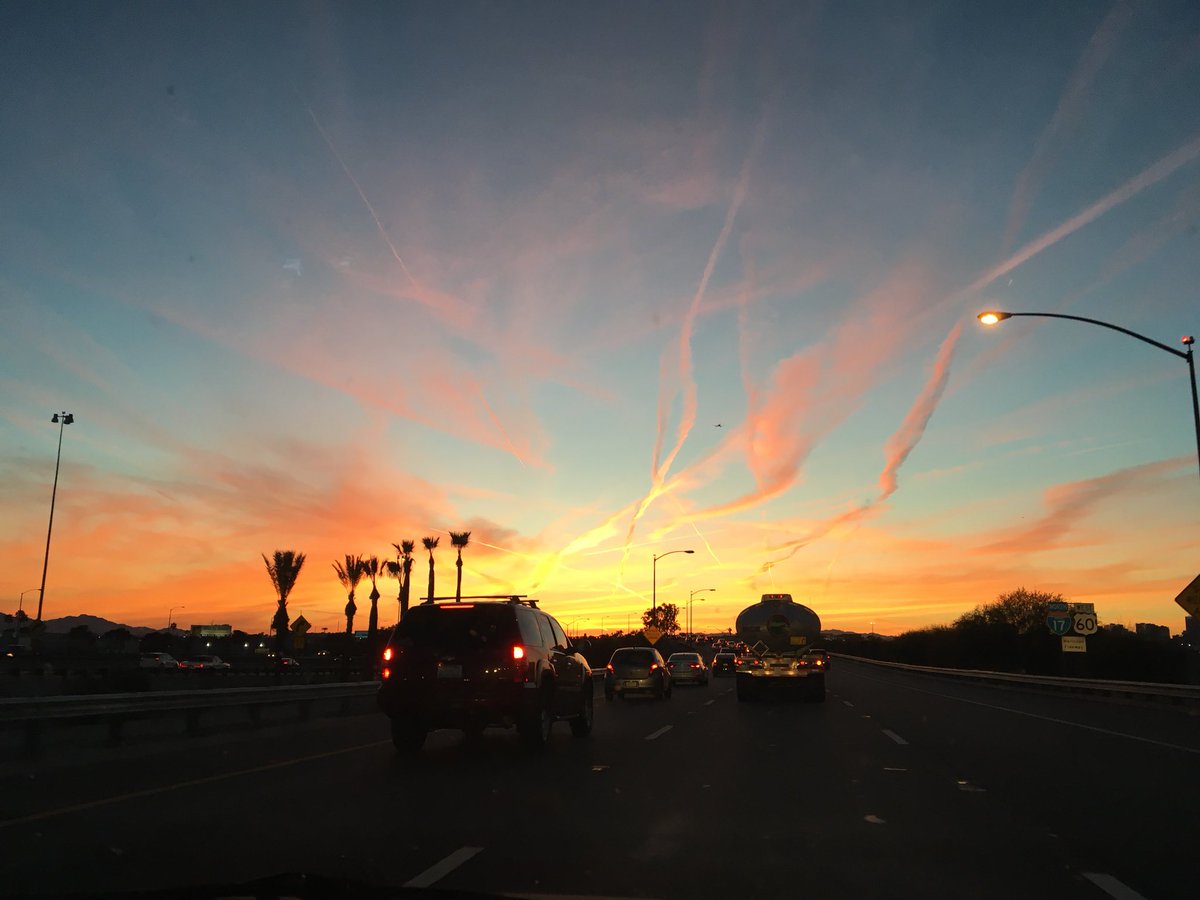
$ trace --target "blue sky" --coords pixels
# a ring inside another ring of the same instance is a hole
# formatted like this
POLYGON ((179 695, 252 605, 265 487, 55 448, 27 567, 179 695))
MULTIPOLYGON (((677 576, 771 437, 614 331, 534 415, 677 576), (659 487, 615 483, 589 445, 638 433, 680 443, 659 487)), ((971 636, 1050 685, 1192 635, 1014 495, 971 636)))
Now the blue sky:
POLYGON ((153 624, 180 597, 193 617, 264 629, 273 600, 259 554, 279 548, 309 553, 292 605, 321 627, 337 628, 344 597, 328 563, 346 553, 385 553, 393 541, 470 528, 464 582, 473 589, 536 592, 549 608, 594 629, 648 605, 651 554, 687 547, 698 552, 660 563, 660 601, 715 586, 695 618, 720 628, 762 590, 791 590, 836 627, 891 631, 945 620, 1020 585, 1093 601, 1108 620, 1182 622, 1172 598, 1195 574, 1197 472, 1186 365, 1162 352, 1091 325, 1019 318, 985 330, 974 319, 982 308, 1069 313, 1113 322, 1173 346, 1196 328, 1200 199, 1200 11, 1192 4, 458 4, 164 5, 47 4, 14 5, 0 45, 2 351, 0 593, 12 600, 39 581, 55 441, 49 413, 69 409, 45 614, 89 613, 153 624))

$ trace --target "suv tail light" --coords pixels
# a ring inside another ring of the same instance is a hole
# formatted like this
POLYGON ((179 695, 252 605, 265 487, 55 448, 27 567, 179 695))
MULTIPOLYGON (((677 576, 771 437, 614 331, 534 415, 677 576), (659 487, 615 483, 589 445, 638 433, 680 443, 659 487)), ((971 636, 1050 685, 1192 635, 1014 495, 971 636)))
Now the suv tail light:
POLYGON ((389 662, 393 659, 394 655, 393 647, 388 646, 383 652, 382 658, 384 662, 389 662))
POLYGON ((519 645, 514 645, 512 649, 512 658, 515 660, 523 660, 525 656, 525 652, 523 646, 519 645))

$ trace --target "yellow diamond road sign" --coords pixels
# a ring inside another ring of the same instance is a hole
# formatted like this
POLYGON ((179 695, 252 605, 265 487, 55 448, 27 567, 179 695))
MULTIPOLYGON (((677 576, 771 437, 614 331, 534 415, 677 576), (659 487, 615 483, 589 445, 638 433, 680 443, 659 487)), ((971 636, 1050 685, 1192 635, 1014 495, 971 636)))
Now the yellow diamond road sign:
POLYGON ((1175 599, 1175 602, 1193 617, 1200 618, 1200 574, 1186 587, 1185 587, 1175 599))
POLYGON ((661 638, 663 631, 655 626, 651 626, 644 629, 644 634, 647 640, 653 645, 661 638))

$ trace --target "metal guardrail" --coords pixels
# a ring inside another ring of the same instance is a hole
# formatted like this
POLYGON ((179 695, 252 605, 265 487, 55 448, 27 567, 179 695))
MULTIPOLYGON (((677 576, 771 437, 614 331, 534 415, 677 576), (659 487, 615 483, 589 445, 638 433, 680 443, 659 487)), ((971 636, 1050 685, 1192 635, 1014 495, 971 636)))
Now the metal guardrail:
POLYGON ((107 722, 110 743, 120 744, 126 721, 184 714, 187 732, 193 735, 201 731, 201 713, 212 710, 245 707, 252 723, 258 723, 262 706, 297 703, 302 719, 307 719, 313 702, 324 700, 348 700, 373 694, 378 690, 378 681, 363 682, 197 690, 0 699, 0 727, 17 726, 24 729, 24 752, 27 757, 40 754, 42 732, 49 724, 107 722))
POLYGON ((1045 690, 1116 697, 1146 702, 1164 702, 1180 704, 1200 704, 1200 686, 1190 685, 1042 676, 981 670, 970 670, 913 665, 831 652, 836 657, 921 674, 950 677, 982 683, 1007 684, 1045 690))

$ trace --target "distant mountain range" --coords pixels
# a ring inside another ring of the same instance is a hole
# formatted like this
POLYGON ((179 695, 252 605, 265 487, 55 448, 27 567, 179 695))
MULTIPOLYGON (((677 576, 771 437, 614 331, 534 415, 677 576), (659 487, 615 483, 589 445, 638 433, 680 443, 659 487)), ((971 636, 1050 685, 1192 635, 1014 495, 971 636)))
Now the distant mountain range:
POLYGON ((80 625, 85 625, 93 634, 100 635, 114 629, 123 628, 129 631, 132 636, 139 637, 162 629, 139 626, 132 626, 110 621, 104 618, 85 614, 44 620, 46 633, 67 634, 71 629, 80 625))

